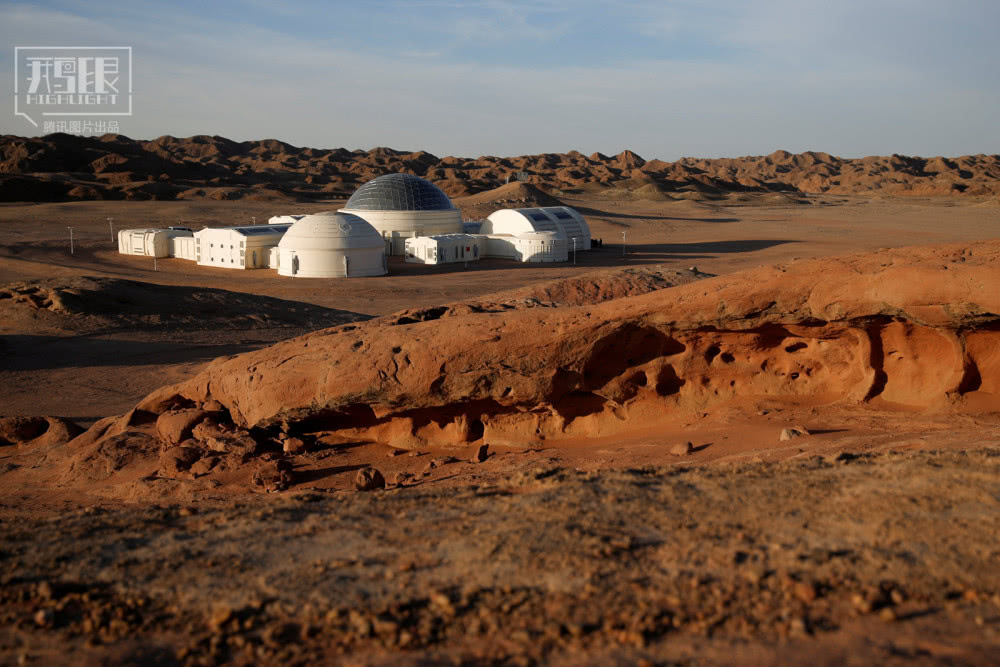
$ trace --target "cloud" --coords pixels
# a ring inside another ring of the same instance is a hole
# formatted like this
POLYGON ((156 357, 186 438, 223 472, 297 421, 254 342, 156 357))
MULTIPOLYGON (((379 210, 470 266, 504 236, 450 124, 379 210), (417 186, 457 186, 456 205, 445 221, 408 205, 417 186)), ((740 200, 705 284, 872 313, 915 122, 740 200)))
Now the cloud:
MULTIPOLYGON (((714 2, 711 13, 695 0, 624 4, 621 17, 594 24, 597 3, 577 6, 577 16, 559 4, 498 1, 472 3, 422 2, 423 14, 406 10, 410 3, 377 2, 375 11, 397 14, 396 22, 437 23, 427 38, 393 46, 347 29, 358 21, 379 22, 372 14, 343 18, 335 31, 309 29, 291 12, 270 17, 250 4, 247 16, 193 15, 182 9, 167 14, 159 4, 139 2, 105 20, 66 9, 7 4, 0 30, 0 68, 9 76, 11 45, 77 43, 134 45, 137 115, 121 122, 124 133, 141 138, 208 133, 239 139, 274 137, 302 146, 364 148, 380 145, 458 155, 507 155, 576 149, 614 153, 628 147, 648 158, 764 154, 778 148, 823 150, 847 156, 893 152, 951 154, 1000 150, 991 115, 1000 102, 996 80, 979 77, 976 64, 966 63, 961 73, 947 71, 970 49, 992 55, 996 44, 981 37, 984 30, 947 16, 932 3, 914 0, 912 15, 900 23, 890 13, 873 11, 859 28, 857 11, 826 3, 760 2, 752 14, 743 2, 714 2), (560 39, 560 57, 545 61, 513 57, 520 44, 560 39), (973 45, 961 50, 950 36, 945 46, 926 22, 939 19, 962 28, 973 45), (614 57, 594 63, 577 55, 597 47, 586 39, 596 24, 614 57), (497 40, 477 42, 463 37, 495 26, 497 40), (642 36, 660 31, 673 35, 667 48, 642 36), (456 57, 471 45, 490 58, 456 57), (690 45, 678 53, 679 34, 690 45), (906 29, 909 41, 900 44, 899 30, 906 29)), ((0 114, 0 132, 29 132, 18 119, 0 114)))

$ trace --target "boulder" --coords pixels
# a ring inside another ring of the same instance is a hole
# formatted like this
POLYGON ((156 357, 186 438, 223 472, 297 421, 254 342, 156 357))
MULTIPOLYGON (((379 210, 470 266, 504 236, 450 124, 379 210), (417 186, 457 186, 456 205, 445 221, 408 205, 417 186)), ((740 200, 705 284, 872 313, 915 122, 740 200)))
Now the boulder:
POLYGON ((674 456, 685 456, 691 454, 693 451, 693 444, 690 442, 686 442, 682 443, 678 443, 672 446, 669 453, 674 456))
POLYGON ((385 488, 386 482, 381 472, 374 467, 368 466, 359 470, 355 479, 355 488, 359 491, 370 491, 385 488))
POLYGON ((188 471, 192 466, 196 462, 201 458, 203 451, 197 448, 188 446, 175 446, 164 449, 160 455, 160 470, 167 475, 171 475, 188 471))
POLYGON ((210 415, 207 411, 199 409, 185 409, 181 410, 173 410, 162 413, 156 420, 156 432, 160 439, 169 445, 176 445, 191 437, 193 428, 210 415))
POLYGON ((192 437, 206 448, 219 453, 235 455, 245 459, 255 454, 258 449, 258 443, 247 430, 230 425, 220 424, 212 419, 208 418, 199 423, 192 431, 192 437))

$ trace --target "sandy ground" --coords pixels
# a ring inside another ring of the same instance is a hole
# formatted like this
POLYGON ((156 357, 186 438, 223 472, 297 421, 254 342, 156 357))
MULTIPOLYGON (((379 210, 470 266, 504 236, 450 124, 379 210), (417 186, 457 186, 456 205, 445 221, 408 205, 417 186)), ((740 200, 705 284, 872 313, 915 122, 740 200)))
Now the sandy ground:
MULTIPOLYGON (((440 662, 616 664, 816 662, 820 664, 989 664, 1000 648, 1000 589, 995 574, 1000 423, 990 414, 978 418, 777 404, 759 412, 724 411, 645 433, 529 450, 494 448, 485 463, 468 463, 470 452, 426 451, 394 456, 382 445, 330 446, 299 458, 295 487, 283 494, 247 495, 249 471, 231 471, 220 480, 158 478, 145 468, 86 492, 38 482, 61 460, 58 449, 0 448, 0 475, 13 470, 0 491, 0 663, 258 663, 426 664, 440 662), (414 475, 408 485, 370 496, 352 491, 356 470, 373 463, 391 480, 400 472, 414 475), (809 428, 809 437, 779 443, 780 429, 798 423, 809 428), (671 445, 690 440, 692 453, 673 457, 671 445)), ((334 207, 243 202, 96 202, 0 206, 0 286, 24 280, 100 276, 179 286, 204 286, 295 301, 364 317, 459 300, 610 267, 657 265, 721 274, 776 262, 906 245, 968 241, 998 236, 1000 212, 970 200, 809 196, 810 205, 765 206, 562 197, 583 212, 605 247, 577 255, 576 265, 526 266, 497 261, 440 269, 392 261, 387 277, 339 281, 279 278, 272 271, 239 272, 200 267, 188 262, 119 256, 111 242, 106 217, 120 226, 227 224, 334 207), (67 226, 74 226, 75 253, 70 256, 67 226)), ((125 412, 154 388, 191 377, 215 356, 239 353, 317 328, 306 322, 275 327, 68 327, 33 317, 0 321, 0 415, 59 415, 86 425, 100 417, 125 412)))

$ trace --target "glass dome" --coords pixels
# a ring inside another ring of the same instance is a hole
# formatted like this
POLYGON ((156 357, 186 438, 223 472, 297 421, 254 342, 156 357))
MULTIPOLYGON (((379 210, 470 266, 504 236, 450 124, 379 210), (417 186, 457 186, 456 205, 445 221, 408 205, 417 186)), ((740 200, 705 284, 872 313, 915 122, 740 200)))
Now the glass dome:
POLYGON ((389 174, 375 178, 362 185, 349 199, 343 208, 347 210, 372 211, 409 211, 454 210, 453 204, 443 191, 428 180, 410 174, 389 174))

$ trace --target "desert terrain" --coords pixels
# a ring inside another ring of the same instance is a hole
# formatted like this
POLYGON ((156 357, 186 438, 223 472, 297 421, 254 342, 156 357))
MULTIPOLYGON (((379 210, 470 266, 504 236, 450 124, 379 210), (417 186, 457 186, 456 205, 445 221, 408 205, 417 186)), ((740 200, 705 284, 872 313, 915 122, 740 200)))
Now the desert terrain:
POLYGON ((245 147, 219 138, 80 141, 58 137, 6 142, 0 256, 0 664, 776 664, 992 664, 1000 648, 1000 512, 1000 219, 996 156, 843 160, 820 153, 709 161, 647 162, 633 153, 463 160, 395 151, 323 152, 264 142, 245 147), (440 267, 391 262, 385 277, 346 280, 284 279, 269 270, 239 272, 118 254, 109 227, 218 226, 337 208, 359 180, 396 168, 436 179, 471 220, 503 207, 561 202, 582 212, 602 245, 566 264, 523 265, 497 260, 440 267), (502 183, 506 173, 532 172, 528 182, 502 183), (16 201, 28 182, 39 202, 16 201))

